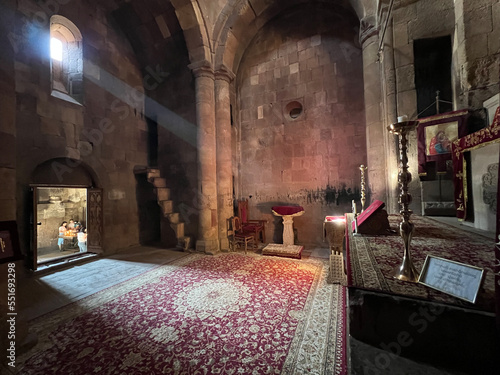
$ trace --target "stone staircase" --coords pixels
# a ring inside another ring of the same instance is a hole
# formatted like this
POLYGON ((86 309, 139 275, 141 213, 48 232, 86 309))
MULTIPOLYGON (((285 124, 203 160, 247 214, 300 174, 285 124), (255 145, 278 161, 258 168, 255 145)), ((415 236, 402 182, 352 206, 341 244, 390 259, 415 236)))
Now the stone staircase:
POLYGON ((166 178, 161 177, 160 170, 156 168, 141 167, 137 167, 133 169, 135 174, 145 174, 148 181, 153 185, 157 198, 157 202, 161 209, 162 218, 161 223, 161 242, 164 244, 171 241, 172 232, 173 230, 177 243, 176 247, 185 251, 189 250, 191 245, 191 237, 185 235, 184 221, 182 223, 179 212, 174 212, 174 205, 170 195, 170 190, 167 186, 166 178))

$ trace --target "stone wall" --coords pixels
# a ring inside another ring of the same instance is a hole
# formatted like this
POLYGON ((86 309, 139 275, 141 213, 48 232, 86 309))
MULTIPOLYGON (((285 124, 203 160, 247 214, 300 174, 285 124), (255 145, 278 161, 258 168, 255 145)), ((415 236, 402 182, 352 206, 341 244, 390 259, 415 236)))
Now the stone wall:
POLYGON ((298 204, 304 206, 306 213, 295 220, 299 243, 318 244, 322 241, 322 222, 325 215, 342 214, 350 209, 352 199, 359 201, 360 173, 359 166, 366 163, 366 145, 361 51, 358 44, 356 22, 349 23, 349 18, 318 9, 312 10, 301 8, 266 25, 256 36, 245 53, 237 78, 237 91, 239 96, 240 152, 238 183, 239 197, 249 198, 251 219, 268 218, 267 230, 268 241, 281 242, 281 220, 271 215, 271 206, 281 204, 298 204))
POLYGON ((39 188, 37 198, 37 223, 39 223, 37 233, 37 250, 44 248, 50 248, 57 249, 58 229, 63 221, 69 222, 71 218, 85 227, 87 226, 86 217, 87 219, 87 193, 86 189, 80 188, 39 188))
MULTIPOLYGON (((65 157, 84 162, 96 176, 94 183, 103 189, 104 226, 103 249, 108 252, 138 243, 139 230, 133 166, 146 164, 146 126, 143 114, 144 101, 142 75, 133 52, 123 35, 115 31, 98 4, 70 2, 66 5, 56 4, 58 9, 48 9, 40 7, 33 1, 19 2, 15 20, 16 26, 12 31, 16 34, 17 48, 15 58, 17 141, 17 219, 19 227, 23 253, 27 253, 29 249, 29 218, 31 205, 29 187, 35 167, 45 161, 60 157, 65 157), (84 100, 79 104, 60 99, 51 95, 49 48, 49 19, 53 11, 73 21, 83 35, 84 100)), ((64 184, 64 175, 71 174, 72 166, 66 164, 59 183, 64 184)))
POLYGON ((0 191, 0 221, 16 220, 16 215, 15 211, 16 203, 16 160, 15 156, 16 150, 16 104, 14 70, 14 58, 15 50, 9 38, 9 34, 16 24, 13 22, 14 16, 15 1, 9 1, 2 2, 0 9, 0 49, 2 53, 0 60, 0 112, 2 115, 2 121, 0 121, 0 148, 2 151, 0 154, 0 181, 2 181, 0 191))
MULTIPOLYGON (((402 2, 402 6, 394 8, 393 15, 393 33, 394 59, 396 90, 396 106, 398 116, 406 115, 411 119, 418 118, 417 101, 417 94, 415 86, 415 71, 413 46, 414 40, 427 38, 431 38, 454 34, 455 23, 454 2, 450 0, 435 1, 431 0, 425 0, 416 2, 402 2), (434 16, 439 13, 439 17, 434 16)), ((415 131, 410 133, 408 150, 409 168, 413 178, 409 186, 413 201, 410 207, 416 214, 421 214, 421 186, 418 176, 418 154, 417 149, 418 143, 415 131)), ((452 98, 441 98, 448 100, 452 98)))
MULTIPOLYGON (((395 107, 398 116, 406 115, 413 119, 417 119, 417 98, 415 86, 414 51, 413 46, 415 39, 434 38, 448 35, 452 36, 452 47, 453 51, 451 73, 454 94, 454 98, 441 98, 447 100, 452 100, 454 109, 470 108, 475 109, 482 107, 482 101, 498 92, 500 51, 499 1, 493 0, 475 1, 429 0, 405 1, 397 2, 393 11, 393 19, 388 28, 392 35, 385 37, 393 42, 385 45, 388 50, 386 54, 393 53, 393 61, 392 76, 388 74, 389 85, 394 79, 396 92, 395 107)), ((409 139, 409 166, 414 178, 409 188, 414 200, 411 206, 415 213, 421 213, 421 185, 417 176, 417 161, 418 157, 416 133, 411 133, 409 139)), ((391 70, 388 59, 383 60, 385 70, 391 70)), ((388 172, 394 175, 394 167, 388 172)), ((391 109, 386 107, 387 116, 391 109)))
POLYGON ((161 175, 167 179, 167 185, 171 190, 171 197, 174 207, 174 211, 179 213, 181 221, 185 223, 185 234, 193 237, 197 236, 199 207, 196 196, 198 180, 197 153, 197 133, 194 78, 188 67, 189 61, 185 44, 180 33, 177 37, 176 45, 171 48, 168 56, 170 67, 165 81, 155 90, 145 92, 153 100, 146 102, 146 113, 154 113, 158 126, 158 165, 161 171, 161 175))
POLYGON ((482 102, 495 94, 499 92, 500 40, 500 0, 480 0, 474 1, 456 0, 455 5, 455 16, 454 61, 456 89, 456 103, 459 108, 465 107, 482 108, 482 102))

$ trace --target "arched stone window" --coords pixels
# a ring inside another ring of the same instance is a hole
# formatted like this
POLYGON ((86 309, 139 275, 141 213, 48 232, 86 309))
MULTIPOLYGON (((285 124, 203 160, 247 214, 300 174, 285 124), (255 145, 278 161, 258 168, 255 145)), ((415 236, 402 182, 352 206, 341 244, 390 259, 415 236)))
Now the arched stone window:
POLYGON ((83 97, 83 63, 82 36, 78 28, 71 21, 64 17, 57 15, 53 15, 50 20, 50 35, 51 69, 52 95, 73 102, 82 103, 83 97))

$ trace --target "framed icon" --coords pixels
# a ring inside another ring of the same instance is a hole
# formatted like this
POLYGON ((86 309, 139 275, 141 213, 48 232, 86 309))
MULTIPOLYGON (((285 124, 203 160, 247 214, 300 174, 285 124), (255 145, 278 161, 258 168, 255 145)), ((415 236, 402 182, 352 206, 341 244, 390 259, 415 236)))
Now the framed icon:
POLYGON ((0 223, 0 263, 5 263, 13 261, 23 259, 20 249, 19 238, 18 236, 17 225, 15 221, 4 221, 0 223))

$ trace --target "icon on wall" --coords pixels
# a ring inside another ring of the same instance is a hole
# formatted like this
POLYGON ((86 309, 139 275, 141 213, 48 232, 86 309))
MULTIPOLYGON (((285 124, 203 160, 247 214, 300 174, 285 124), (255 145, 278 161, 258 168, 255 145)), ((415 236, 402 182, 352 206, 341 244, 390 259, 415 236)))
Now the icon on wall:
POLYGON ((458 121, 453 122, 445 123, 428 126, 425 129, 426 155, 437 155, 451 153, 451 146, 452 142, 458 139, 458 121))
POLYGON ((17 260, 22 259, 22 255, 20 251, 19 240, 18 236, 17 225, 15 221, 5 221, 0 223, 0 263, 4 263, 17 260))

